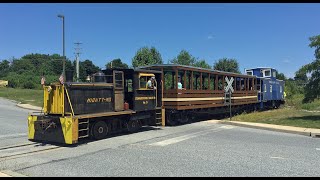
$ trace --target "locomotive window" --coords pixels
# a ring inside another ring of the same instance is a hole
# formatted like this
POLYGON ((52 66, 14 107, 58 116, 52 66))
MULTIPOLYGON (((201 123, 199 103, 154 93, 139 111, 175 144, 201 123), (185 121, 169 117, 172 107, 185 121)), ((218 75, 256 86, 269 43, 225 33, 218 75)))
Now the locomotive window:
POLYGON ((271 71, 269 70, 265 70, 264 73, 264 77, 270 77, 271 75, 271 71))
POLYGON ((147 81, 147 77, 145 76, 141 76, 139 80, 140 81, 139 85, 140 83, 140 87, 138 88, 146 88, 147 81))
POLYGON ((280 93, 282 93, 282 86, 280 84, 280 93))
POLYGON ((210 90, 215 90, 215 75, 214 74, 210 74, 210 90))
POLYGON ((270 91, 272 94, 272 85, 270 85, 270 91))
POLYGON ((276 77, 276 71, 273 71, 273 77, 276 77))
POLYGON ((132 92, 133 91, 132 84, 132 79, 127 79, 126 82, 127 92, 132 92))
POLYGON ((122 73, 115 73, 115 80, 116 88, 123 88, 123 84, 122 73))
POLYGON ((264 84, 264 92, 267 92, 266 84, 264 84))

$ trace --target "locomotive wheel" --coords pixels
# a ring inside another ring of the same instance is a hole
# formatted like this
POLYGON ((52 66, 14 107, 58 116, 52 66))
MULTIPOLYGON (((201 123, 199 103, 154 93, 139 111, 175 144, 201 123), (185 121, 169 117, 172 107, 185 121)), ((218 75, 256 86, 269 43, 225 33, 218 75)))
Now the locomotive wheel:
POLYGON ((95 123, 94 123, 91 129, 91 136, 95 139, 97 140, 102 139, 106 137, 108 133, 108 128, 107 124, 103 121, 99 121, 95 123))
POLYGON ((138 120, 130 120, 128 123, 128 131, 132 133, 133 132, 135 132, 139 129, 140 125, 138 120))

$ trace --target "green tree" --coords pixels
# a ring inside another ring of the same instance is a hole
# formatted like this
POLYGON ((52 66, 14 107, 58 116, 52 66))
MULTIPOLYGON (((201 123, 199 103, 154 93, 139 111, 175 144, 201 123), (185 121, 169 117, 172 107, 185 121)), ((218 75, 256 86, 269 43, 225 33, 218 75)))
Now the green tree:
POLYGON ((118 59, 113 59, 113 60, 109 62, 105 65, 107 69, 111 69, 111 65, 112 63, 112 68, 128 68, 128 65, 127 64, 122 62, 120 58, 116 58, 118 59))
POLYGON ((240 73, 239 66, 239 65, 236 59, 235 59, 221 58, 223 59, 219 59, 218 62, 215 62, 213 68, 213 69, 221 71, 231 72, 236 73, 240 73))
POLYGON ((196 58, 192 56, 189 52, 185 50, 181 50, 177 57, 173 58, 175 59, 170 60, 170 63, 174 64, 185 65, 190 66, 194 66, 196 62, 196 58))
POLYGON ((319 98, 320 92, 320 35, 319 35, 308 38, 311 41, 308 47, 315 48, 315 60, 312 62, 301 67, 296 73, 297 74, 303 77, 305 77, 307 73, 311 74, 311 76, 306 85, 304 89, 304 93, 305 97, 303 101, 304 103, 308 102, 312 102, 314 99, 319 98))
POLYGON ((8 60, 2 60, 0 63, 0 77, 2 77, 6 76, 9 71, 10 63, 8 60))
MULTIPOLYGON (((94 65, 92 61, 87 59, 84 61, 79 61, 79 77, 80 81, 85 81, 87 76, 90 75, 91 75, 101 70, 98 66, 94 65)), ((74 63, 75 65, 75 62, 74 63)))
POLYGON ((200 61, 195 61, 197 62, 193 65, 196 67, 204 68, 209 69, 211 69, 211 66, 204 60, 198 60, 200 61))
POLYGON ((287 79, 285 75, 282 73, 277 73, 276 76, 277 79, 282 80, 286 80, 287 79))
POLYGON ((149 65, 158 64, 163 64, 162 58, 160 53, 159 52, 155 47, 151 47, 150 49, 147 47, 141 47, 136 53, 132 60, 132 66, 135 67, 145 66, 149 65))

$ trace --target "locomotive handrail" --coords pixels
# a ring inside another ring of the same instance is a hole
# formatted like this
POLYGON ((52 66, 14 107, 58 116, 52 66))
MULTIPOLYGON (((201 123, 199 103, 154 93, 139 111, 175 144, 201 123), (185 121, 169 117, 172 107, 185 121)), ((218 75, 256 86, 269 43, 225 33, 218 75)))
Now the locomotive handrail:
POLYGON ((72 105, 70 99, 68 92, 66 88, 67 87, 64 87, 67 95, 68 100, 72 113, 73 117, 74 115, 74 113, 72 105))

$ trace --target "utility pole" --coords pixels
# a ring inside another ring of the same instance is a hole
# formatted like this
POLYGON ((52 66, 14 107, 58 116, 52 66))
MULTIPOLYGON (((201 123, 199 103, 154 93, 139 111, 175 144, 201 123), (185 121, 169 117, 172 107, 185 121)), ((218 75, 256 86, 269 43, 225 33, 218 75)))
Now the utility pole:
POLYGON ((80 50, 82 49, 78 46, 81 46, 79 45, 83 43, 77 42, 75 43, 73 43, 77 45, 77 47, 75 49, 76 53, 75 51, 76 59, 76 82, 79 82, 79 55, 81 54, 80 50))

